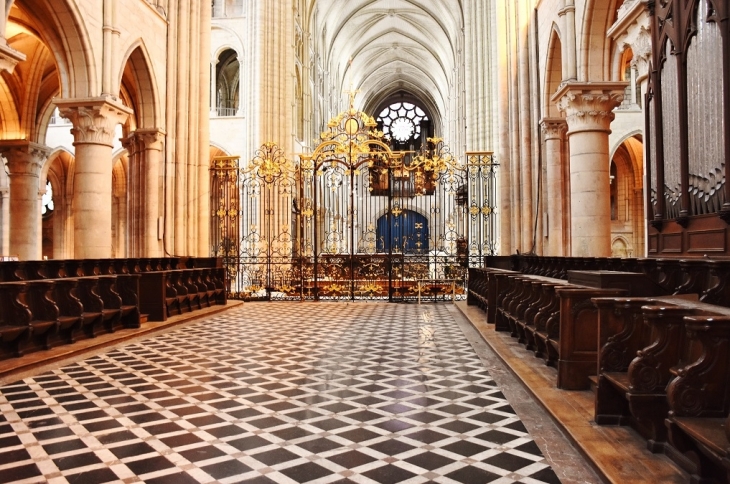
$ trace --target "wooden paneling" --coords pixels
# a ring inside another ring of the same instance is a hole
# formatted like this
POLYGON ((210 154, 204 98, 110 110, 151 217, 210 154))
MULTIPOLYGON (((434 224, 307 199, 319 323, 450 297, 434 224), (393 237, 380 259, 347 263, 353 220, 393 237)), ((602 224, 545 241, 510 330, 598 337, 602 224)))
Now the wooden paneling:
POLYGON ((726 239, 727 241, 727 230, 719 229, 712 230, 687 231, 688 247, 688 252, 691 253, 695 252, 710 253, 725 253, 727 249, 726 239))
POLYGON ((682 227, 675 221, 666 221, 662 224, 661 231, 650 224, 649 228, 648 241, 648 254, 652 257, 701 257, 707 254, 714 256, 730 256, 730 245, 728 241, 730 237, 730 226, 715 214, 699 216, 690 217, 686 227, 682 227))

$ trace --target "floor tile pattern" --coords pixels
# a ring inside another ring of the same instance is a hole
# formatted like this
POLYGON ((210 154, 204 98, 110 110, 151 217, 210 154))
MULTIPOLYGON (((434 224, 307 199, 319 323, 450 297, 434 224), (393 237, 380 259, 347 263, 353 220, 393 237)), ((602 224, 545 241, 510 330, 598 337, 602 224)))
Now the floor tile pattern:
POLYGON ((556 483, 560 482, 462 333, 445 304, 329 303, 252 303, 211 318, 0 388, 0 482, 100 483, 104 482, 191 483, 397 483, 556 483))

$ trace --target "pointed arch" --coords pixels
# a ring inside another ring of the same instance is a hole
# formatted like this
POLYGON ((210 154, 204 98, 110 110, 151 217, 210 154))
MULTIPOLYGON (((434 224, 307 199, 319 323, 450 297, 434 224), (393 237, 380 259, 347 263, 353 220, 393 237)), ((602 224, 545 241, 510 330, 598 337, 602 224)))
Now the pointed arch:
POLYGON ((17 139, 21 137, 21 128, 17 101, 13 93, 6 81, 7 74, 3 74, 0 78, 0 136, 4 139, 17 139))
POLYGON ((643 190, 643 138, 640 131, 634 131, 624 136, 611 151, 611 193, 612 219, 611 223, 612 239, 621 238, 628 253, 616 255, 625 257, 644 255, 644 213, 643 190))
POLYGON ((551 101, 552 97, 558 90, 563 79, 562 43, 558 26, 553 24, 549 42, 545 76, 545 91, 543 97, 544 102, 543 111, 547 117, 560 117, 560 113, 555 103, 551 101))
POLYGON ((121 65, 121 70, 118 75, 119 84, 129 98, 130 106, 134 111, 136 129, 153 128, 157 127, 161 124, 160 101, 156 79, 151 65, 149 53, 143 40, 138 38, 129 48, 124 57, 124 61, 121 65))
POLYGON ((582 56, 579 60, 578 72, 579 80, 586 81, 610 80, 612 42, 607 36, 607 31, 616 19, 617 6, 622 2, 618 0, 587 0, 583 14, 581 34, 576 41, 579 47, 578 52, 582 52, 582 56))
POLYGON ((216 157, 227 157, 232 156, 231 152, 220 145, 211 141, 210 146, 210 159, 212 160, 216 157))
POLYGON ((60 82, 60 94, 62 98, 80 98, 93 97, 99 93, 96 64, 91 45, 89 33, 77 4, 70 0, 15 0, 10 16, 15 16, 19 21, 32 27, 52 52, 58 71, 60 82))

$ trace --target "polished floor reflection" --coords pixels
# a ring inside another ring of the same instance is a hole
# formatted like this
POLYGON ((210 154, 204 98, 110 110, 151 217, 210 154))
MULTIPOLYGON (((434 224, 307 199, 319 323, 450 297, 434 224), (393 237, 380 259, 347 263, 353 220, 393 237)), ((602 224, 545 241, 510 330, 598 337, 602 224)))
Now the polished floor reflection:
POLYGON ((227 312, 0 388, 0 482, 136 482, 184 484, 190 482, 323 483, 338 482, 383 483, 409 482, 474 483, 492 482, 555 483, 559 480, 455 320, 455 306, 447 304, 416 305, 377 303, 251 303, 227 312))

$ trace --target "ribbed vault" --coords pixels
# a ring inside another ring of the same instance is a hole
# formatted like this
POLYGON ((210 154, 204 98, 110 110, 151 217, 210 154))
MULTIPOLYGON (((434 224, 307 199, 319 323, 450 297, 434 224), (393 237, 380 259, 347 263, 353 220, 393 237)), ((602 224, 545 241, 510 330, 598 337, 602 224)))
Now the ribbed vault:
POLYGON ((461 0, 385 0, 312 0, 312 22, 322 34, 320 48, 330 72, 338 73, 342 92, 352 87, 360 90, 356 107, 371 113, 393 95, 404 92, 419 99, 434 112, 435 118, 444 117, 448 111, 448 105, 461 44, 463 21, 461 0))

